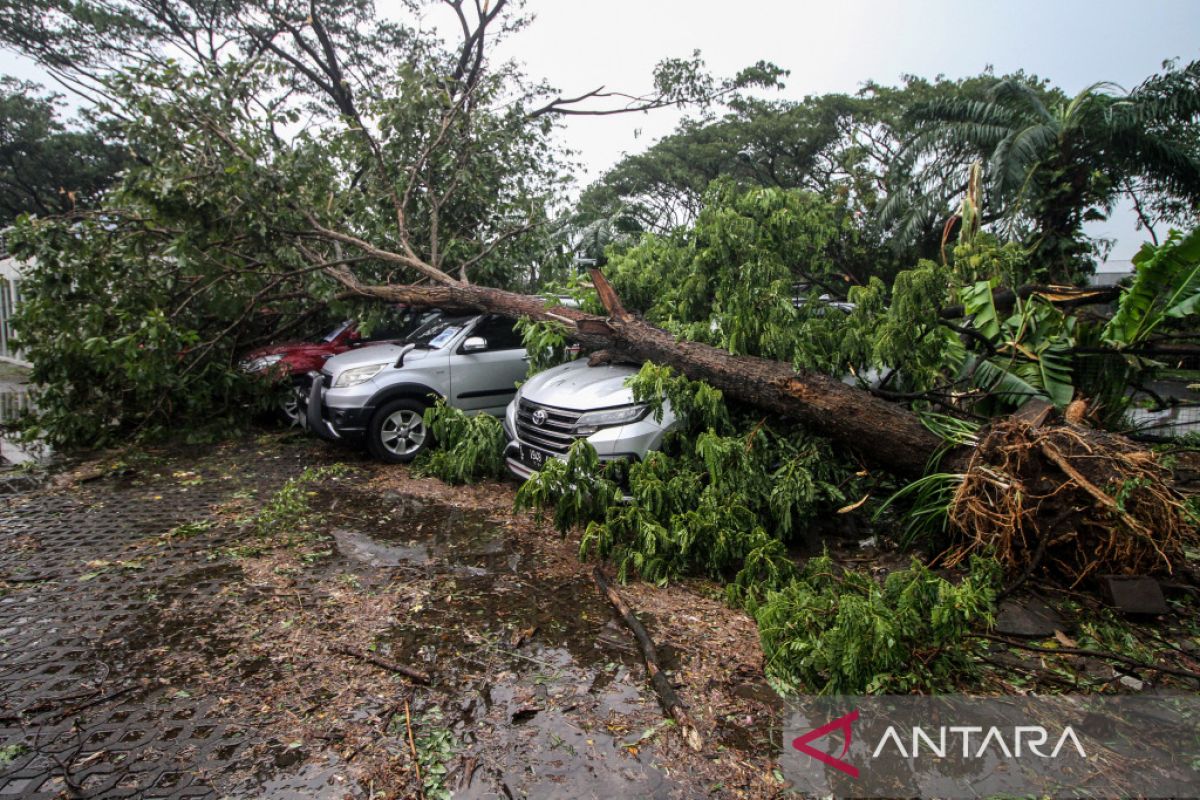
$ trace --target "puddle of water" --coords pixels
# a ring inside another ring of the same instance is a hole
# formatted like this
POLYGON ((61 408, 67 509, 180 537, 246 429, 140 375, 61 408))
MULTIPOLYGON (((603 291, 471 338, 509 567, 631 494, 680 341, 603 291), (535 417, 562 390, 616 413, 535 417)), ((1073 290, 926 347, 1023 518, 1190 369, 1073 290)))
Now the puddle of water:
POLYGON ((427 580, 428 592, 377 644, 380 654, 429 669, 454 700, 443 721, 457 739, 460 769, 450 776, 455 798, 667 796, 679 787, 655 763, 653 737, 638 742, 646 728, 662 721, 662 713, 643 681, 643 667, 630 635, 619 625, 591 582, 582 576, 564 580, 541 575, 532 553, 500 527, 475 514, 396 497, 383 502, 377 497, 358 503, 342 495, 342 503, 356 510, 335 515, 333 534, 340 553, 368 568, 400 567, 427 580))
POLYGON ((370 566, 421 566, 480 575, 516 571, 521 557, 503 531, 480 515, 449 507, 424 504, 414 499, 395 495, 383 500, 376 496, 341 494, 332 505, 334 526, 331 531, 343 555, 370 566))
POLYGON ((387 544, 355 530, 343 528, 335 528, 331 532, 339 551, 347 557, 371 567, 394 567, 407 564, 417 566, 427 566, 432 564, 428 548, 421 544, 387 544))

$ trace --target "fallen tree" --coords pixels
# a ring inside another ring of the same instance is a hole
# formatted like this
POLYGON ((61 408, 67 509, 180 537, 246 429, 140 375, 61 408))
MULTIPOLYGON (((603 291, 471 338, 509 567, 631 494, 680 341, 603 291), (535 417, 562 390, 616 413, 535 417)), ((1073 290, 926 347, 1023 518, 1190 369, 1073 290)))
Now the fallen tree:
POLYGON ((666 364, 691 379, 703 381, 741 401, 797 421, 881 468, 907 478, 919 478, 934 464, 958 484, 947 512, 963 545, 948 556, 953 562, 979 550, 995 549, 1010 573, 1051 565, 1072 583, 1102 573, 1173 573, 1184 560, 1184 544, 1196 536, 1178 497, 1152 453, 1125 438, 1053 418, 1049 407, 1033 418, 1001 419, 984 428, 973 441, 950 447, 923 424, 917 413, 823 374, 794 369, 791 365, 758 357, 733 355, 713 346, 678 339, 627 310, 600 270, 591 271, 594 286, 608 314, 600 316, 548 303, 542 298, 474 285, 431 271, 425 274, 437 283, 426 285, 365 285, 345 268, 331 268, 329 273, 353 293, 377 299, 458 310, 483 311, 558 323, 570 337, 590 348, 607 350, 615 357, 666 364))
MULTIPOLYGON (((46 329, 53 342, 86 343, 86 358, 116 342, 107 372, 123 385, 145 385, 153 410, 176 398, 145 379, 147 354, 159 356, 155 368, 173 378, 211 363, 213 347, 178 335, 180 322, 160 309, 192 307, 212 293, 222 302, 214 342, 224 342, 267 304, 340 301, 342 287, 359 297, 557 322, 570 338, 623 359, 661 363, 753 406, 797 422, 886 471, 911 480, 925 475, 932 463, 958 484, 946 517, 960 526, 959 541, 984 549, 1005 542, 1006 566, 1015 573, 1033 563, 1072 563, 1071 550, 1083 547, 1086 570, 1071 570, 1071 580, 1101 571, 1172 572, 1183 559, 1183 541, 1195 534, 1150 454, 1132 443, 1073 423, 1048 419, 1006 428, 1001 421, 950 447, 905 406, 842 383, 824 372, 795 369, 788 352, 770 351, 783 362, 682 339, 628 311, 600 272, 592 275, 605 315, 549 305, 540 297, 481 285, 537 286, 546 274, 519 274, 543 248, 533 233, 546 231, 566 167, 549 136, 554 118, 566 114, 611 114, 731 98, 743 87, 773 85, 780 71, 762 63, 720 82, 705 74, 699 59, 663 61, 650 91, 636 95, 600 90, 564 97, 487 56, 487 43, 522 26, 520 16, 506 17, 504 0, 490 6, 447 0, 442 5, 464 32, 457 49, 380 21, 364 26, 344 4, 290 3, 263 6, 261 25, 231 14, 194 22, 212 51, 198 53, 183 77, 165 45, 139 76, 102 83, 131 118, 125 132, 142 165, 127 176, 117 199, 132 205, 132 215, 103 212, 85 232, 61 226, 62 242, 130 242, 135 252, 113 251, 110 260, 171 277, 135 314, 88 313, 97 319, 123 315, 132 331, 164 331, 162 338, 145 341, 143 332, 46 329), (283 139, 275 124, 314 112, 321 135, 283 139), (1094 553, 1071 528, 1117 531, 1119 541, 1094 553), (276 97, 280 72, 296 75, 301 98, 276 97), (251 281, 234 305, 222 293, 230 281, 251 281), (223 51, 244 52, 248 42, 263 56, 241 63, 223 51), (113 236, 113 219, 135 219, 129 235, 113 236), (401 71, 378 69, 384 63, 410 65, 401 71), (283 115, 259 113, 264 101, 283 115)), ((777 291, 775 328, 795 334, 792 265, 823 256, 789 251, 775 260, 781 271, 748 272, 762 252, 736 259, 714 254, 712 263, 727 265, 725 284, 777 291)), ((979 333, 987 356, 1023 342, 1002 337, 995 309, 1034 296, 1069 307, 1106 296, 1041 287, 998 296, 986 285, 970 299, 986 298, 994 334, 979 333)), ((1025 358, 1044 378, 1007 396, 1074 386, 1060 381, 1063 355, 1046 342, 1025 358)), ((932 261, 906 275, 907 291, 891 293, 891 307, 918 305, 945 276, 932 261)), ((914 312, 893 325, 894 356, 935 340, 902 334, 939 326, 917 323, 914 312)), ((95 265, 95 251, 85 249, 46 278, 64 292, 81 283, 71 271, 95 265)), ((94 389, 66 373, 60 377, 62 419, 80 405, 74 395, 94 389)), ((710 273, 670 274, 669 281, 709 291, 710 273)), ((772 236, 786 240, 808 230, 802 213, 772 236)), ((762 305, 747 300, 734 311, 743 323, 762 313, 762 305)), ((1131 325, 1125 345, 1145 344, 1146 325, 1131 325)), ((234 374, 232 347, 217 374, 222 379, 234 374)), ((99 297, 125 273, 97 278, 99 297)), ((884 303, 885 287, 877 280, 872 290, 875 304, 884 303)), ((968 372, 999 371, 985 357, 968 372)), ((951 402, 964 387, 956 382, 941 393, 951 402)), ((690 319, 699 339, 711 319, 690 319)), ((61 307, 84 305, 70 292, 61 307)), ((1177 313, 1196 311, 1190 297, 1177 313)), ((61 67, 86 73, 87 63, 61 67)))

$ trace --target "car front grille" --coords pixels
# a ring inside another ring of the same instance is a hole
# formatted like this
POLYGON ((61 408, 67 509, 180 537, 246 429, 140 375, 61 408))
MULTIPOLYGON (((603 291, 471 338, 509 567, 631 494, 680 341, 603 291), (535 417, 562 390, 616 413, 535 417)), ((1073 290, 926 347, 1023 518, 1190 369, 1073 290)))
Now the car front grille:
POLYGON ((536 447, 560 454, 565 454, 577 437, 573 433, 576 422, 583 412, 571 411, 535 403, 522 398, 518 404, 516 425, 518 436, 521 440, 536 447), (544 412, 546 416, 541 425, 535 424, 533 420, 534 414, 539 411, 544 412))

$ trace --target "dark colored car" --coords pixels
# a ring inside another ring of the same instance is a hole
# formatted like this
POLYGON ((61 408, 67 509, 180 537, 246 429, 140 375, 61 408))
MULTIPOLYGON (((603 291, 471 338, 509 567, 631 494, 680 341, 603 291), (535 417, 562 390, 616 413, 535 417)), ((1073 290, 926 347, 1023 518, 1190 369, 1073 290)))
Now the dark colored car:
POLYGON ((290 390, 281 396, 279 408, 284 417, 294 424, 303 424, 304 410, 300 399, 307 396, 311 373, 320 370, 328 358, 360 346, 404 339, 434 312, 399 307, 366 335, 361 335, 356 321, 343 321, 317 341, 290 341, 263 346, 245 354, 239 366, 245 371, 290 384, 290 390))

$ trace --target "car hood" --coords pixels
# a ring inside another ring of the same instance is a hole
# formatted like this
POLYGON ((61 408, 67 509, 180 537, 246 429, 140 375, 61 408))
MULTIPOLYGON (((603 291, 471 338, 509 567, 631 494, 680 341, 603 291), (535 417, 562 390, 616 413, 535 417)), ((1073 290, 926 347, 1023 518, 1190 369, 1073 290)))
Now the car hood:
POLYGON ((251 360, 271 355, 280 355, 285 356, 295 352, 311 349, 320 349, 323 345, 300 341, 288 341, 268 345, 249 351, 242 356, 243 360, 251 360))
POLYGON ((625 386, 626 379, 638 372, 636 367, 621 365, 606 365, 590 367, 584 358, 539 373, 522 385, 521 396, 533 402, 559 408, 582 411, 630 404, 634 402, 631 388, 625 386))
MULTIPOLYGON (((382 363, 394 364, 409 345, 393 343, 383 343, 352 349, 327 359, 322 370, 332 375, 336 375, 348 369, 382 363)), ((405 365, 415 364, 438 351, 423 349, 414 349, 405 354, 405 365)))

